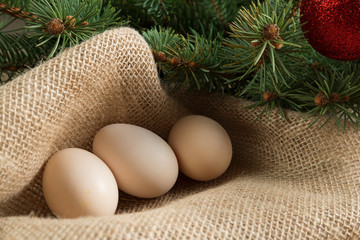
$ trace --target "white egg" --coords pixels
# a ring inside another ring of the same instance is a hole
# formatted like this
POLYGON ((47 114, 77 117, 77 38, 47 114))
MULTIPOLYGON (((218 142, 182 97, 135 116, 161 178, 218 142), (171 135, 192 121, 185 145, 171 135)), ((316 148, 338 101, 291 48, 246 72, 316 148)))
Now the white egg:
POLYGON ((232 158, 232 146, 230 138, 225 129, 217 122, 207 117, 199 115, 191 115, 181 119, 175 123, 170 132, 168 140, 177 157, 180 171, 187 176, 195 180, 204 181, 212 180, 223 174, 229 166, 232 158))
POLYGON ((170 146, 159 136, 149 130, 135 125, 118 123, 106 126, 99 131, 94 138, 93 145, 93 152, 109 166, 116 179, 119 189, 131 195, 144 198, 151 198, 160 196, 166 193, 172 188, 176 181, 178 176, 178 165, 176 157, 170 146))
POLYGON ((118 190, 116 181, 111 171, 103 161, 90 152, 77 148, 69 148, 57 152, 49 159, 45 167, 42 181, 43 187, 43 191, 46 202, 52 212, 58 217, 69 218, 73 218, 85 216, 100 216, 113 215, 116 210, 118 202, 118 190))

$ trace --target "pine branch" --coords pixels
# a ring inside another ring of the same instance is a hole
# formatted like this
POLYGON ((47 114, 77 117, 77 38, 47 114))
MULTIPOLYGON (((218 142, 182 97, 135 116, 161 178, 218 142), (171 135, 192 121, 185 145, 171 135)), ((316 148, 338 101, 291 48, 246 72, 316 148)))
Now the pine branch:
MULTIPOLYGON (((26 25, 21 34, 17 34, 13 35, 7 32, 3 32, 0 37, 0 43, 3 44, 0 63, 1 74, 8 82, 21 72, 25 68, 32 67, 45 56, 49 59, 66 48, 77 44, 110 27, 122 25, 126 23, 118 17, 119 12, 114 9, 110 4, 105 4, 100 0, 78 0, 74 1, 60 0, 21 1, 19 0, 7 0, 6 2, 2 1, 0 6, 4 15, 5 13, 25 21, 26 25)), ((12 20, 0 22, 0 29, 4 29, 12 20)))
POLYGON ((215 0, 211 0, 211 3, 215 9, 219 17, 219 18, 224 26, 226 27, 226 23, 222 13, 221 10, 220 10, 218 5, 215 0))
POLYGON ((49 52, 47 47, 47 45, 38 48, 34 48, 34 40, 27 37, 24 33, 6 34, 0 33, 0 70, 1 76, 6 80, 0 83, 4 83, 9 81, 15 77, 25 69, 33 67, 40 61, 46 58, 49 52))
MULTIPOLYGON (((233 22, 236 18, 238 11, 239 7, 246 7, 250 4, 251 0, 231 0, 233 1, 225 0, 226 1, 220 0, 211 0, 211 4, 214 8, 216 11, 217 17, 218 15, 217 19, 220 19, 222 23, 222 27, 226 29, 227 31, 229 28, 229 23, 233 22)), ((209 5, 207 1, 203 1, 204 3, 209 5)))
POLYGON ((155 26, 169 27, 173 29, 178 33, 185 35, 194 31, 201 35, 208 37, 209 36, 208 32, 209 28, 213 28, 215 32, 219 33, 223 35, 228 27, 228 23, 235 19, 237 9, 238 9, 237 5, 241 2, 249 2, 249 0, 236 1, 230 0, 225 0, 221 1, 215 0, 199 0, 201 1, 189 0, 185 1, 181 0, 164 0, 160 1, 156 0, 148 0, 144 1, 138 0, 125 0, 119 1, 113 0, 109 1, 127 16, 129 16, 130 24, 142 31, 155 26))
POLYGON ((38 18, 36 22, 28 22, 27 28, 32 30, 29 36, 38 40, 37 47, 49 42, 53 43, 52 49, 48 57, 48 59, 58 53, 62 52, 65 48, 73 46, 112 26, 120 26, 126 23, 117 17, 118 13, 110 4, 104 6, 102 1, 98 0, 90 0, 86 1, 78 0, 74 1, 58 0, 44 0, 36 1, 32 0, 31 2, 30 9, 38 18))
POLYGON ((359 127, 360 119, 360 69, 358 64, 342 63, 342 68, 337 68, 330 65, 321 67, 317 64, 313 65, 316 78, 304 82, 303 89, 298 94, 298 100, 302 102, 302 106, 303 110, 308 117, 314 116, 318 116, 312 123, 311 125, 319 121, 321 117, 326 116, 327 118, 323 123, 321 127, 325 125, 330 119, 334 118, 339 131, 340 130, 345 131, 346 126, 349 121, 357 128, 359 127))
POLYGON ((317 116, 315 122, 325 116, 324 125, 331 119, 335 120, 338 129, 344 131, 348 122, 359 127, 360 119, 360 79, 359 60, 348 63, 329 59, 321 56, 306 43, 299 19, 299 9, 301 0, 288 1, 282 0, 266 0, 254 2, 249 6, 250 0, 148 0, 144 1, 138 0, 32 0, 28 1, 18 0, 0 0, 0 14, 14 17, 0 23, 1 31, 16 18, 24 20, 27 28, 19 34, 4 31, 0 35, 0 73, 11 78, 45 58, 50 58, 64 49, 75 45, 112 26, 120 26, 127 23, 141 31, 153 52, 162 81, 172 86, 217 91, 245 98, 254 102, 248 108, 264 107, 258 117, 264 115, 268 118, 276 107, 283 118, 287 119, 287 109, 303 112, 308 117, 317 116))
POLYGON ((139 6, 146 10, 148 15, 153 17, 155 24, 160 25, 164 25, 169 19, 169 17, 170 13, 168 9, 172 9, 174 8, 173 3, 173 1, 153 0, 146 0, 141 3, 138 0, 137 6, 139 6))
MULTIPOLYGON (((225 52, 225 57, 233 62, 223 67, 228 71, 242 73, 241 77, 234 79, 229 79, 229 82, 238 81, 250 76, 255 76, 262 66, 266 63, 271 65, 270 72, 275 78, 274 84, 278 84, 281 80, 286 86, 290 80, 297 80, 289 67, 298 61, 301 66, 303 60, 299 56, 299 52, 295 49, 305 46, 306 42, 300 27, 299 20, 299 15, 293 16, 292 13, 293 5, 292 0, 285 4, 276 0, 272 1, 268 0, 263 3, 258 2, 256 6, 255 2, 249 9, 244 8, 240 10, 237 20, 230 26, 231 30, 230 38, 226 39, 225 43, 228 47, 225 52)), ((240 91, 239 95, 243 94, 247 91, 240 91)), ((263 91, 264 81, 259 85, 261 85, 263 91)))
POLYGON ((282 117, 287 121, 287 115, 286 113, 288 109, 295 111, 301 112, 302 108, 298 99, 297 91, 300 91, 302 88, 302 79, 308 77, 308 75, 304 76, 304 70, 294 73, 298 76, 299 80, 297 81, 290 81, 287 85, 283 82, 276 83, 276 79, 272 71, 272 66, 264 61, 264 63, 252 79, 248 80, 242 91, 246 91, 247 92, 241 96, 254 102, 254 103, 245 108, 256 108, 260 106, 264 106, 263 110, 260 113, 257 118, 258 118, 265 114, 269 118, 273 110, 277 107, 282 117))
POLYGON ((16 18, 29 21, 36 21, 37 16, 33 14, 28 11, 28 1, 19 1, 15 0, 6 1, 2 0, 1 2, 0 0, 0 12, 11 16, 15 18, 16 18))
POLYGON ((226 91, 222 83, 225 73, 221 71, 222 61, 219 56, 221 49, 221 42, 214 40, 209 40, 197 35, 191 35, 186 38, 180 34, 176 34, 173 30, 169 29, 161 30, 163 29, 153 28, 142 33, 144 37, 150 45, 152 49, 159 68, 159 71, 168 82, 175 82, 177 87, 180 86, 193 87, 197 89, 202 89, 206 88, 210 91, 216 90, 219 91, 226 91))

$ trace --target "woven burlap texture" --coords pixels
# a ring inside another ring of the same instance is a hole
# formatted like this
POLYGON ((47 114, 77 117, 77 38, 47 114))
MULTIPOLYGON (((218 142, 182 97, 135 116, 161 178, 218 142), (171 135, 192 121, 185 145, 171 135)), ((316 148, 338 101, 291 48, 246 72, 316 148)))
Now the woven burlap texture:
POLYGON ((81 44, 67 50, 57 57, 40 65, 10 82, 0 87, 0 138, 1 142, 0 149, 0 239, 323 239, 360 239, 360 142, 359 133, 349 125, 346 134, 338 133, 333 121, 320 130, 318 125, 308 128, 309 123, 300 119, 300 114, 291 111, 287 112, 289 121, 284 121, 276 111, 269 119, 263 118, 253 121, 261 109, 253 111, 243 108, 250 102, 229 96, 191 92, 175 95, 168 93, 162 88, 150 49, 140 34, 129 28, 120 28, 107 31, 81 44), (109 217, 90 217, 74 219, 56 219, 47 207, 42 194, 41 181, 43 167, 49 157, 58 150, 69 147, 79 147, 91 151, 92 139, 98 130, 108 124, 121 122, 134 124, 150 129, 165 139, 176 120, 188 114, 201 114, 215 119, 228 131, 233 144, 234 154, 231 165, 225 174, 216 180, 208 182, 196 182, 180 174, 175 186, 164 196, 153 199, 140 199, 120 192, 117 214, 109 217))

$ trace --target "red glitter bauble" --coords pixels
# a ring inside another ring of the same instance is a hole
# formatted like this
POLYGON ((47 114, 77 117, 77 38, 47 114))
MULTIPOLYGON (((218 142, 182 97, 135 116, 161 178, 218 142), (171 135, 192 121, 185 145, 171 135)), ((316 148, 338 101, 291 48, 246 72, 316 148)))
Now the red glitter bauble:
POLYGON ((313 48, 323 55, 330 58, 340 60, 355 60, 360 59, 360 0, 302 0, 301 7, 301 23, 305 23, 302 28, 308 41, 313 48))

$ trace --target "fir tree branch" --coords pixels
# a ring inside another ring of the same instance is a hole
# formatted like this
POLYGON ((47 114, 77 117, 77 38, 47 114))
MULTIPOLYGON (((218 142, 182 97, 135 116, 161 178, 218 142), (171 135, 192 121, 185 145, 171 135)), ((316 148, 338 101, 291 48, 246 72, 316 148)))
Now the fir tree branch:
POLYGON ((191 35, 187 37, 177 34, 172 29, 163 29, 154 28, 143 32, 143 35, 149 44, 153 52, 158 64, 159 71, 165 78, 169 82, 176 82, 177 87, 181 86, 192 87, 199 89, 207 88, 210 91, 216 90, 225 92, 227 88, 223 86, 223 78, 229 76, 221 70, 222 63, 222 59, 219 57, 221 49, 221 42, 214 40, 209 40, 198 35, 191 35))
POLYGON ((190 60, 190 61, 176 57, 171 58, 166 55, 167 54, 161 51, 157 52, 156 50, 152 49, 152 52, 156 61, 160 64, 166 64, 170 67, 175 67, 173 68, 180 67, 189 67, 195 72, 199 70, 199 71, 208 72, 211 74, 216 74, 221 77, 226 78, 233 77, 233 75, 217 70, 217 71, 214 69, 207 66, 202 65, 198 64, 193 61, 190 60))
POLYGON ((318 116, 311 124, 311 125, 319 121, 321 116, 327 116, 322 125, 323 127, 330 119, 334 119, 338 129, 344 132, 346 129, 347 122, 350 121, 358 129, 360 122, 360 69, 358 64, 341 63, 342 67, 340 69, 330 65, 324 68, 319 68, 317 64, 315 66, 314 71, 316 79, 307 80, 303 82, 303 88, 298 93, 297 97, 300 102, 304 112, 308 116, 306 119, 312 116, 318 116))
POLYGON ((47 45, 37 48, 34 47, 34 40, 27 37, 25 33, 19 33, 5 34, 0 32, 0 73, 2 77, 7 77, 7 81, 13 80, 11 79, 17 76, 24 69, 33 67, 40 61, 46 58, 48 54, 49 49, 47 45))
POLYGON ((56 54, 61 52, 67 47, 73 46, 110 27, 123 25, 126 21, 121 21, 118 16, 119 12, 114 9, 110 4, 104 5, 102 1, 98 0, 90 0, 86 1, 78 0, 73 1, 59 0, 43 0, 37 1, 31 0, 30 10, 36 14, 39 20, 35 22, 28 22, 27 28, 32 30, 30 33, 30 37, 39 40, 36 46, 40 46, 48 42, 52 42, 53 46, 48 57, 48 59, 56 54))
POLYGON ((67 47, 71 47, 112 26, 120 26, 127 22, 118 17, 121 10, 123 18, 128 20, 131 25, 141 31, 152 50, 162 80, 177 87, 186 87, 226 93, 254 101, 248 108, 264 107, 258 117, 265 115, 268 119, 274 109, 278 109, 282 118, 287 119, 287 109, 303 112, 306 118, 316 116, 314 123, 321 119, 323 126, 333 118, 339 130, 344 130, 349 123, 358 128, 360 121, 360 70, 359 61, 346 63, 325 58, 320 55, 308 45, 301 30, 299 11, 301 0, 286 1, 282 0, 259 0, 249 5, 250 0, 145 0, 38 0, 0 0, 0 14, 6 14, 15 17, 0 23, 0 30, 4 29, 13 19, 20 18, 26 22, 26 31, 16 35, 5 32, 0 32, 0 72, 2 76, 8 76, 10 80, 24 69, 32 67, 39 61, 50 58, 67 47))
POLYGON ((17 71, 21 69, 26 68, 26 65, 8 65, 10 66, 2 67, 0 68, 0 72, 12 71, 13 72, 17 71))
POLYGON ((230 38, 225 39, 226 48, 224 58, 228 58, 231 63, 224 66, 227 71, 233 72, 242 73, 241 77, 234 79, 229 79, 229 82, 236 82, 248 77, 253 78, 247 87, 238 92, 239 96, 245 94, 248 89, 252 88, 252 84, 258 84, 260 91, 265 91, 266 78, 257 78, 259 72, 263 70, 268 71, 264 74, 273 76, 273 84, 275 88, 281 82, 290 88, 291 81, 297 81, 296 77, 293 73, 295 69, 303 65, 303 60, 295 49, 307 45, 300 27, 299 16, 292 16, 293 4, 291 0, 287 3, 282 3, 277 0, 267 0, 263 3, 254 4, 248 9, 244 8, 240 10, 236 22, 230 25, 231 31, 230 38), (263 68, 265 64, 270 67, 263 68))
MULTIPOLYGON (((13 6, 9 4, 4 2, 5 3, 0 3, 0 12, 12 16, 12 17, 24 20, 31 21, 36 21, 37 17, 37 16, 27 11, 23 10, 15 5, 13 5, 13 6)), ((10 0, 9 2, 11 2, 10 0)))
POLYGON ((222 13, 217 4, 215 0, 211 0, 211 3, 215 9, 218 14, 219 18, 224 26, 226 27, 226 23, 222 13))

